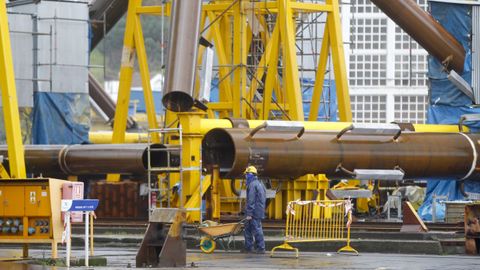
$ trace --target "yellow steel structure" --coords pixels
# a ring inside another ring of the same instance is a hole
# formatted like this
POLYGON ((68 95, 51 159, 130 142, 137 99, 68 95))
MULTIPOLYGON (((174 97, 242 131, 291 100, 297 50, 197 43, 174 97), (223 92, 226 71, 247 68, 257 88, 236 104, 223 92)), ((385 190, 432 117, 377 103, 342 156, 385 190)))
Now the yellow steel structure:
MULTIPOLYGON (((348 122, 352 120, 343 48, 338 0, 328 0, 323 3, 310 3, 293 0, 259 1, 249 1, 215 0, 203 6, 202 16, 203 36, 213 43, 219 64, 219 102, 209 103, 209 117, 213 118, 216 111, 220 117, 231 116, 236 118, 259 119, 269 119, 271 110, 280 110, 286 113, 283 118, 290 120, 303 120, 304 116, 297 54, 295 17, 301 14, 326 13, 327 17, 321 53, 319 59, 309 120, 316 121, 323 87, 327 61, 330 53, 333 64, 339 108, 339 120, 348 122), (253 75, 252 79, 247 78, 247 57, 251 55, 252 41, 256 21, 263 30, 261 33, 264 50, 256 70, 250 71, 253 75), (269 27, 264 19, 267 14, 276 16, 275 26, 269 27), (265 76, 265 81, 262 93, 258 92, 259 84, 265 76), (278 68, 278 60, 283 58, 283 64, 280 75, 278 68), (256 101, 255 97, 259 93, 262 97, 261 102, 256 101), (273 93, 277 101, 272 102, 273 93)), ((199 54, 199 65, 203 54, 202 47, 199 54)))
MULTIPOLYGON (((0 85, 2 96, 2 101, 7 144, 8 146, 8 154, 9 160, 10 178, 26 178, 26 174, 24 156, 24 150, 20 127, 20 121, 17 96, 16 91, 15 79, 10 40, 8 20, 6 8, 6 2, 2 1, 0 4, 0 85)), ((3 178, 8 175, 2 164, 0 164, 1 177, 3 178)))

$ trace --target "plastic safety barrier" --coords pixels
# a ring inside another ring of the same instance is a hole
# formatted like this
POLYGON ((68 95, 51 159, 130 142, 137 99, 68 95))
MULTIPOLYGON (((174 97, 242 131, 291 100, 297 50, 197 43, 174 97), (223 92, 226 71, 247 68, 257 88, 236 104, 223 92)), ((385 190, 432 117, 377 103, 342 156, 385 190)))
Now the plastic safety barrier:
POLYGON ((305 201, 296 200, 288 203, 286 212, 287 216, 285 234, 285 239, 283 244, 273 248, 271 252, 272 257, 277 249, 290 250, 295 251, 297 259, 299 255, 298 248, 292 247, 290 243, 337 241, 346 241, 346 245, 337 251, 339 252, 348 252, 358 255, 358 252, 350 246, 350 226, 352 222, 352 204, 350 200, 327 200, 305 201))

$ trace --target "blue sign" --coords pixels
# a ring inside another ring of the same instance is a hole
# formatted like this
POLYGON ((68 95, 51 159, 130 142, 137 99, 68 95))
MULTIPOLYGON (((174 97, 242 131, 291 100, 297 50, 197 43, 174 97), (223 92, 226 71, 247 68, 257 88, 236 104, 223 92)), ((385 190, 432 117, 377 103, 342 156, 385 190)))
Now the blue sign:
POLYGON ((65 212, 86 211, 95 211, 98 206, 100 200, 96 199, 85 199, 83 200, 62 200, 61 211, 65 212))

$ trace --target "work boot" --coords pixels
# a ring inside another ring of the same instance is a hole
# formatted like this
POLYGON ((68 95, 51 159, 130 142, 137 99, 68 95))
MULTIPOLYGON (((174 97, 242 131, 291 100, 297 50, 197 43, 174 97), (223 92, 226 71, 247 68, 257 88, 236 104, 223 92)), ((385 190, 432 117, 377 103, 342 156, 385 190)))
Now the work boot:
POLYGON ((263 249, 261 250, 256 250, 256 254, 264 254, 267 252, 263 249))

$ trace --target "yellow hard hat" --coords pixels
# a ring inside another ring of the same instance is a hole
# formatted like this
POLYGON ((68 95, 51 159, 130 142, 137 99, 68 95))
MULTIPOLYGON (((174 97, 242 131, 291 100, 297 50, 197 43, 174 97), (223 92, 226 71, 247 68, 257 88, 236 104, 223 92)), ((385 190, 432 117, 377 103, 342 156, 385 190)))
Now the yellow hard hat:
POLYGON ((244 172, 244 174, 251 173, 255 174, 256 176, 257 172, 257 169, 253 166, 248 166, 244 172))

